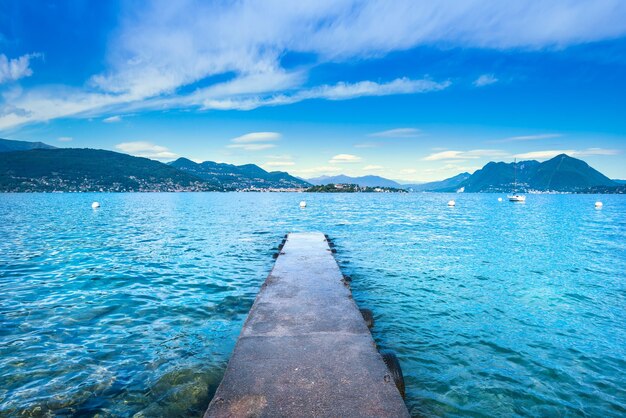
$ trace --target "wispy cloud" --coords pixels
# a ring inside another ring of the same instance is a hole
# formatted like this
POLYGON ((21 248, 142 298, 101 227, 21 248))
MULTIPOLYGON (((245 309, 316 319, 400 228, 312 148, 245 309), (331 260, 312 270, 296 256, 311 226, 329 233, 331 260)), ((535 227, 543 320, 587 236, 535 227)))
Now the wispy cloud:
POLYGON ((160 160, 171 160, 177 158, 178 155, 170 151, 167 147, 156 145, 150 142, 144 141, 136 141, 134 142, 129 142, 117 144, 115 147, 119 151, 136 156, 160 160))
POLYGON ((384 167, 380 165, 367 165, 362 169, 365 171, 379 171, 384 169, 384 167))
POLYGON ((382 143, 380 142, 373 142, 369 141, 371 142, 366 142, 354 144, 354 147, 357 148, 376 148, 382 146, 382 143))
POLYGON ((521 159, 549 159, 561 154, 566 154, 573 157, 605 156, 617 155, 621 153, 621 150, 615 149, 591 148, 580 150, 570 149, 534 151, 515 155, 516 158, 521 159))
POLYGON ((263 164, 264 166, 269 167, 288 167, 295 166, 295 162, 291 161, 271 161, 263 164))
MULTIPOLYGON (((291 104, 306 100, 316 99, 335 100, 346 100, 363 97, 425 93, 446 89, 450 85, 450 81, 437 82, 426 79, 419 79, 399 78, 388 82, 382 83, 370 81, 363 81, 355 83, 340 82, 332 85, 324 85, 308 89, 303 89, 291 94, 265 95, 247 95, 243 94, 235 97, 222 98, 218 97, 209 97, 203 98, 199 96, 194 97, 195 101, 187 104, 200 106, 206 110, 212 109, 217 110, 250 110, 264 106, 278 106, 291 104)), ((176 103, 174 99, 168 104, 176 103)))
POLYGON ((34 73, 30 67, 30 60, 41 56, 41 54, 36 53, 34 54, 26 54, 19 57, 10 59, 4 54, 0 54, 0 84, 18 80, 22 78, 31 76, 34 73))
POLYGON ((59 137, 57 140, 60 142, 69 142, 73 141, 73 138, 71 137, 66 136, 62 137, 59 137))
POLYGON ((622 150, 616 149, 593 148, 587 148, 587 149, 576 151, 573 155, 582 156, 593 156, 602 155, 604 156, 617 155, 622 153, 622 150))
MULTIPOLYGON (((371 133, 366 136, 371 137, 378 138, 395 139, 399 139, 414 138, 423 135, 422 131, 420 129, 412 128, 397 128, 393 129, 371 133)), ((354 148, 377 148, 382 146, 388 141, 380 141, 378 142, 370 141, 363 142, 354 144, 354 148)))
POLYGON ((456 151, 450 150, 448 151, 444 151, 431 154, 423 158, 423 160, 428 161, 433 161, 451 159, 462 159, 467 157, 463 157, 463 151, 456 151))
POLYGON ((315 167, 306 168, 300 169, 294 169, 290 170, 290 173, 295 174, 301 176, 308 176, 310 177, 318 175, 336 173, 341 172, 342 168, 335 166, 317 166, 315 167))
POLYGON ((503 157, 509 155, 507 152, 501 150, 485 149, 474 149, 476 150, 463 151, 451 150, 443 151, 431 154, 423 158, 424 161, 455 160, 477 159, 484 158, 503 157))
POLYGON ((391 138, 412 138, 420 136, 423 132, 421 130, 414 128, 395 128, 397 129, 392 129, 384 131, 372 133, 368 135, 372 137, 391 138))
POLYGON ((281 134, 276 132, 253 132, 232 139, 228 148, 236 148, 248 151, 259 151, 273 148, 277 145, 271 142, 280 140, 281 134))
POLYGON ((103 120, 104 123, 118 123, 122 121, 122 117, 118 115, 116 115, 114 116, 108 117, 104 119, 103 120))
POLYGON ((540 3, 524 0, 513 5, 496 0, 468 0, 460 2, 436 2, 428 3, 401 0, 392 3, 350 1, 324 2, 307 0, 296 3, 270 2, 261 7, 253 1, 220 4, 183 0, 173 9, 166 0, 161 0, 148 7, 137 6, 135 10, 130 10, 111 46, 116 51, 109 71, 94 78, 94 83, 106 90, 147 95, 156 95, 211 75, 234 71, 243 77, 260 72, 280 72, 279 59, 283 51, 311 52, 318 55, 322 61, 367 57, 416 46, 443 43, 460 46, 498 48, 535 48, 562 46, 618 36, 626 32, 621 16, 626 12, 626 6, 614 0, 597 0, 593 2, 573 2, 569 0, 556 0, 540 3), (180 66, 180 61, 193 64, 180 66), (234 31, 235 27, 248 29, 234 31))
POLYGON ((477 170, 483 167, 480 165, 460 165, 455 162, 442 165, 432 168, 423 169, 422 172, 425 174, 434 174, 443 175, 445 174, 450 175, 454 175, 458 174, 462 172, 467 172, 472 173, 477 170))
POLYGON ((292 155, 288 154, 274 154, 272 155, 267 155, 267 158, 274 160, 292 160, 292 155))
POLYGON ((63 117, 75 116, 88 117, 97 115, 99 111, 123 102, 129 97, 87 92, 74 88, 61 86, 47 86, 25 90, 19 90, 4 98, 12 102, 14 111, 8 112, 0 116, 0 129, 5 129, 33 122, 42 122, 63 117))
MULTIPOLYGON (((197 0, 179 0, 173 8, 169 0, 157 0, 147 5, 124 1, 120 25, 110 37, 105 70, 90 77, 81 87, 47 86, 27 88, 12 99, 13 110, 0 115, 0 129, 65 117, 99 116, 116 111, 181 108, 186 109, 247 110, 265 106, 286 105, 309 99, 344 100, 360 97, 431 92, 445 89, 451 82, 404 77, 385 82, 366 80, 355 83, 333 80, 324 85, 309 85, 308 68, 295 70, 282 67, 282 57, 289 52, 313 54, 317 64, 383 56, 387 53, 422 46, 448 45, 461 47, 505 49, 510 48, 537 49, 556 48, 623 36, 626 32, 626 2, 615 0, 576 1, 568 0, 503 2, 499 0, 477 0, 422 2, 403 0, 391 2, 366 2, 355 0, 328 2, 309 0, 290 2, 270 1, 262 5, 254 1, 222 2, 205 2, 197 0), (199 88, 197 83, 225 74, 234 74, 232 80, 199 88)), ((14 61, 3 55, 2 80, 13 80, 33 74, 27 62, 33 56, 23 56, 14 61)))
POLYGON ((249 133, 232 139, 231 142, 236 143, 243 143, 260 142, 275 141, 281 138, 281 134, 276 132, 252 132, 254 133, 249 133))
POLYGON ((545 134, 539 134, 529 135, 515 136, 497 140, 491 141, 489 142, 496 143, 505 143, 509 142, 528 141, 532 141, 562 137, 564 135, 557 133, 547 133, 545 134))
POLYGON ((498 80, 493 74, 484 74, 480 76, 472 83, 477 87, 481 87, 493 84, 499 81, 498 80))
MULTIPOLYGON (((198 108, 204 110, 237 110, 246 111, 265 106, 283 106, 310 99, 345 100, 361 97, 424 93, 442 90, 450 85, 449 81, 437 82, 426 79, 399 78, 385 83, 366 81, 351 83, 340 82, 332 85, 325 85, 307 89, 296 89, 294 93, 287 94, 270 91, 259 94, 242 92, 233 96, 218 94, 215 90, 197 91, 189 95, 150 98, 139 96, 134 93, 108 94, 90 92, 86 93, 75 89, 41 88, 15 98, 16 105, 0 115, 0 130, 31 122, 39 122, 64 117, 92 117, 113 108, 124 111, 134 111, 177 108, 198 108)), ((122 117, 114 116, 103 121, 111 123, 120 121, 122 117)), ((257 89, 251 86, 251 90, 257 89)))
POLYGON ((331 100, 342 100, 365 96, 381 96, 399 94, 404 94, 421 93, 442 90, 446 88, 451 84, 449 81, 437 82, 426 79, 411 79, 404 77, 385 83, 381 83, 370 81, 363 81, 355 83, 346 83, 342 82, 332 85, 326 85, 319 87, 300 93, 301 98, 323 98, 331 100))
POLYGON ((618 155, 623 151, 616 149, 594 148, 581 149, 583 150, 569 149, 547 150, 534 151, 513 155, 510 153, 500 150, 480 149, 465 151, 450 150, 433 153, 422 159, 425 161, 451 161, 455 164, 466 160, 490 158, 509 159, 517 158, 520 159, 548 159, 561 154, 566 154, 575 157, 602 156, 618 155))
POLYGON ((340 163, 356 163, 362 161, 361 157, 355 155, 347 154, 340 154, 333 156, 329 161, 329 163, 333 164, 340 163))
POLYGON ((231 144, 226 147, 231 148, 241 149, 247 151, 260 151, 270 149, 275 147, 276 145, 275 144, 267 143, 242 143, 238 144, 231 144))

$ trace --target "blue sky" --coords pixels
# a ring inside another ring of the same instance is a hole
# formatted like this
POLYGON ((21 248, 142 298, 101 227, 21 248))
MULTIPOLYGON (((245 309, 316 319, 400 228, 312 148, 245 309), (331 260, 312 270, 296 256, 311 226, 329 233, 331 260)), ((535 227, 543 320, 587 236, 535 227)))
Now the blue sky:
POLYGON ((44 141, 53 145, 110 149, 167 161, 179 157, 235 163, 256 163, 267 169, 286 171, 304 177, 345 173, 351 175, 375 174, 407 181, 436 180, 482 167, 488 160, 545 159, 562 152, 581 158, 613 178, 626 178, 626 2, 618 0, 574 1, 570 0, 502 2, 498 0, 412 1, 207 1, 45 1, 29 2, 8 0, 0 3, 0 138, 44 141))

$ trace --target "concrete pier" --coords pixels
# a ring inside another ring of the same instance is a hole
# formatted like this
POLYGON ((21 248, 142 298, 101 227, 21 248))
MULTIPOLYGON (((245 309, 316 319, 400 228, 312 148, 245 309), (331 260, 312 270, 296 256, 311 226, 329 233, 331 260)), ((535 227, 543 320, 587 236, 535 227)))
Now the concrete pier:
POLYGON ((342 282, 343 276, 322 233, 291 233, 288 237, 272 271, 261 288, 242 330, 222 381, 204 417, 409 417, 407 409, 359 311, 352 298, 351 293, 342 282))

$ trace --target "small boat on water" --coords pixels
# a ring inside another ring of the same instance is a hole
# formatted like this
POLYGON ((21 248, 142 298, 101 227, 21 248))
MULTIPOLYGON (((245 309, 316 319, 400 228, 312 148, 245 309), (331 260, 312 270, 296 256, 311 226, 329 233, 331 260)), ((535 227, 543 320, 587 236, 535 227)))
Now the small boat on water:
POLYGON ((514 194, 508 196, 509 201, 514 202, 525 202, 526 198, 526 196, 524 195, 514 194))
POLYGON ((513 194, 508 196, 507 197, 510 202, 525 202, 526 198, 526 196, 517 193, 517 167, 516 158, 514 161, 514 185, 513 194))

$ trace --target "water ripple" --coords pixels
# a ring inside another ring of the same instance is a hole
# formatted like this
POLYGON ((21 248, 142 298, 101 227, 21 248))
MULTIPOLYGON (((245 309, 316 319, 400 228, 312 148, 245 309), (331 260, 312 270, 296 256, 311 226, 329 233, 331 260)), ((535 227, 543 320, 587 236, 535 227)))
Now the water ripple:
POLYGON ((298 209, 302 194, 169 193, 161 194, 102 194, 0 195, 0 416, 33 416, 201 416, 221 378, 241 326, 273 261, 271 255, 285 232, 318 229, 335 237, 339 265, 351 278, 355 300, 375 313, 374 337, 381 348, 391 348, 397 352, 407 381, 407 404, 413 416, 622 416, 626 414, 626 326, 624 321, 626 301, 626 201, 623 196, 605 196, 603 210, 593 210, 594 196, 530 196, 525 206, 497 202, 497 195, 458 195, 456 208, 446 207, 450 196, 439 194, 382 195, 306 195, 307 210, 298 209), (90 202, 97 199, 103 206, 91 211, 90 202))

